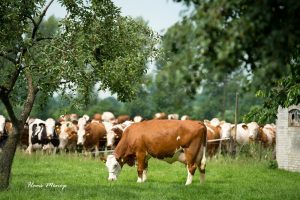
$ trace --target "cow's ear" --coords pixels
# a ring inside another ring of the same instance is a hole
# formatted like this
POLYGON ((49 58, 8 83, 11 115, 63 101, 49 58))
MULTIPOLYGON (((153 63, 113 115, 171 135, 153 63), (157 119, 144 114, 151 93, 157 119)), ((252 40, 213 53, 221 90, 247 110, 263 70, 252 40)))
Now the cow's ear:
POLYGON ((243 126, 242 124, 242 128, 246 130, 248 129, 248 126, 244 124, 243 126))

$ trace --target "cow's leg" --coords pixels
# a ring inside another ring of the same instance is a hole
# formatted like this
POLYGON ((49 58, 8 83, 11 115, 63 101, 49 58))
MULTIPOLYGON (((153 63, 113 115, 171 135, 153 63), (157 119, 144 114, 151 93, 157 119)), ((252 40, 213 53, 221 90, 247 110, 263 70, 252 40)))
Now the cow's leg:
POLYGON ((98 157, 99 155, 99 149, 97 145, 95 148, 95 157, 98 157))
POLYGON ((187 164, 187 170, 188 174, 186 182, 185 186, 186 185, 190 185, 192 182, 193 176, 197 167, 195 164, 187 164))
POLYGON ((145 153, 137 153, 136 157, 137 161, 137 167, 138 177, 137 182, 140 183, 144 182, 143 175, 145 168, 145 153))
POLYGON ((205 146, 200 150, 199 154, 203 155, 201 161, 201 162, 198 166, 200 173, 200 182, 203 183, 204 183, 205 179, 205 175, 206 159, 206 148, 205 146))
POLYGON ((147 155, 145 159, 145 169, 143 171, 143 177, 142 175, 143 179, 143 181, 144 183, 147 179, 148 163, 148 160, 152 157, 149 155, 147 155))
POLYGON ((29 145, 26 150, 26 153, 27 151, 30 155, 32 152, 32 144, 29 144, 29 145))

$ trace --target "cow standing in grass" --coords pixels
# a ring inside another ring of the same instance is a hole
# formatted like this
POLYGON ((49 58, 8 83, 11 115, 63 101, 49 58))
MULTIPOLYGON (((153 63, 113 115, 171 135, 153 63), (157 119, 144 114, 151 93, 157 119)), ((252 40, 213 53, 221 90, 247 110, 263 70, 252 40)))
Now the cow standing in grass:
POLYGON ((196 169, 199 168, 201 175, 201 180, 204 181, 205 173, 205 164, 206 160, 205 156, 207 137, 207 131, 204 123, 187 120, 188 121, 174 120, 151 120, 133 124, 126 129, 122 137, 113 154, 108 156, 106 164, 109 174, 108 181, 116 180, 121 171, 122 166, 126 163, 130 166, 134 166, 135 160, 137 161, 137 167, 138 177, 137 182, 144 182, 147 178, 148 160, 152 157, 164 160, 169 163, 177 161, 184 163, 187 167, 188 175, 186 185, 192 184, 192 179, 196 169))

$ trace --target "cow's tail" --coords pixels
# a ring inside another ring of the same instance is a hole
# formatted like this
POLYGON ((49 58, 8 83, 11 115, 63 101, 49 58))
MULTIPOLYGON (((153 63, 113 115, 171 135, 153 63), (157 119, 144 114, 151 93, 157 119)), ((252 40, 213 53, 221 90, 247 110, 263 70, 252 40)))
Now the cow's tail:
POLYGON ((200 174, 200 180, 203 184, 205 180, 205 175, 206 159, 206 155, 207 139, 207 129, 204 123, 201 122, 200 124, 203 126, 202 135, 200 150, 200 152, 198 152, 202 155, 201 158, 200 165, 197 166, 199 166, 200 174))

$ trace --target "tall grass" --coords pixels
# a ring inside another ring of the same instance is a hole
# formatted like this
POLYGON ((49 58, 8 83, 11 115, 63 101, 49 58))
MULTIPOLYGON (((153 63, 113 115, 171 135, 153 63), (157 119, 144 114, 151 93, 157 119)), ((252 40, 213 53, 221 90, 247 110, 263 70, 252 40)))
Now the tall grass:
POLYGON ((291 199, 293 200, 300 199, 300 173, 294 173, 281 170, 268 168, 268 161, 264 160, 260 161, 252 158, 248 158, 240 156, 236 159, 221 156, 217 159, 208 160, 206 174, 206 184, 200 184, 198 170, 196 173, 192 185, 188 186, 184 185, 187 175, 186 168, 181 163, 175 163, 171 165, 155 159, 150 159, 149 164, 148 180, 144 183, 140 184, 136 182, 137 177, 136 168, 132 167, 124 166, 118 180, 114 182, 107 182, 107 171, 103 162, 96 158, 91 158, 74 155, 56 155, 46 156, 39 153, 28 155, 18 151, 13 166, 11 185, 8 191, 0 193, 0 200, 39 199, 43 200, 50 199, 81 199, 147 199, 151 200, 158 199, 219 199, 273 199, 291 199), (57 185, 66 185, 66 188, 45 187, 46 183, 53 183, 57 185), (44 186, 43 188, 29 187, 29 183, 39 184, 44 186))

